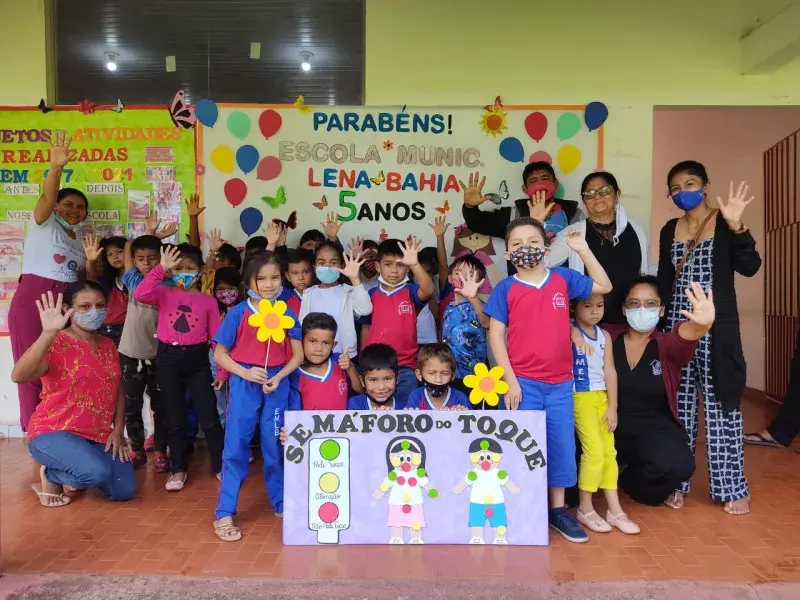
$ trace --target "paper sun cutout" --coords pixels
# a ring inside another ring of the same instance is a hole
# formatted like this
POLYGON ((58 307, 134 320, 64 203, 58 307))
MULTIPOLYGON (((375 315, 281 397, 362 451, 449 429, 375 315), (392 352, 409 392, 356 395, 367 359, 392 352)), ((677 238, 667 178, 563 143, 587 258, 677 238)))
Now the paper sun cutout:
POLYGON ((473 405, 478 405, 484 402, 489 406, 493 407, 499 405, 499 395, 506 394, 509 390, 509 385, 501 379, 504 373, 503 367, 495 366, 490 371, 484 363, 479 363, 475 365, 474 372, 464 377, 463 383, 467 387, 472 388, 468 398, 473 405))
POLYGON ((250 315, 248 318, 248 325, 258 328, 256 336, 259 342, 273 341, 277 343, 282 343, 286 337, 286 330, 291 328, 296 324, 292 317, 285 315, 287 308, 287 304, 283 301, 276 301, 274 304, 268 300, 262 298, 258 304, 258 312, 250 315))
POLYGON ((502 134, 507 128, 507 115, 503 108, 502 104, 488 105, 485 109, 480 122, 482 131, 487 135, 491 135, 495 137, 502 134))

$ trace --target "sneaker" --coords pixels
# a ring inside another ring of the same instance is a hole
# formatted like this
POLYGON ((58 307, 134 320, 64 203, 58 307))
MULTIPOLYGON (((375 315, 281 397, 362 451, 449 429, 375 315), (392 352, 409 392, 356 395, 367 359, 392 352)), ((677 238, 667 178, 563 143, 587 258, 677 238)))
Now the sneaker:
POLYGON ((139 468, 147 464, 147 458, 146 453, 137 451, 131 451, 131 461, 134 469, 139 468))
POLYGON ((155 435, 151 434, 145 440, 143 448, 145 452, 153 452, 154 450, 154 436, 155 435))
POLYGON ((397 537, 393 537, 389 539, 389 544, 394 545, 402 545, 405 543, 404 542, 403 538, 397 537))
POLYGON ((484 538, 480 537, 472 537, 469 542, 470 545, 481 545, 485 544, 484 538))
POLYGON ((584 543, 588 541, 588 536, 585 531, 581 528, 576 519, 567 511, 565 507, 549 509, 549 521, 550 527, 554 529, 570 542, 577 543, 584 543))
POLYGON ((170 471, 171 465, 170 461, 166 454, 155 451, 154 458, 155 473, 164 473, 170 471))
POLYGON ((424 544, 423 538, 419 537, 417 538, 412 538, 409 540, 409 544, 415 545, 419 545, 424 544))

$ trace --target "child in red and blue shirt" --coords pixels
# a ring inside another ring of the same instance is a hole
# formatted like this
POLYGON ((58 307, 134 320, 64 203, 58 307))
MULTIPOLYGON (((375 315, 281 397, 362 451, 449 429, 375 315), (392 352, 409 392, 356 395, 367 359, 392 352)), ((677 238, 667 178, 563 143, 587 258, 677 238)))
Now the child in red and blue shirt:
POLYGON ((414 372, 417 364, 416 357, 418 349, 417 332, 417 316, 434 293, 433 281, 419 263, 418 254, 422 242, 402 242, 396 239, 387 239, 378 246, 379 286, 369 291, 372 304, 372 315, 364 320, 362 332, 365 347, 372 344, 381 343, 391 346, 397 352, 399 369, 395 394, 398 403, 404 406, 411 391, 419 385, 414 372), (408 283, 408 269, 413 272, 416 283, 408 283))
POLYGON ((454 355, 446 343, 433 343, 421 347, 418 354, 418 367, 416 371, 416 376, 423 386, 411 391, 406 408, 410 409, 431 410, 469 410, 470 404, 466 395, 451 385, 454 381, 456 368, 454 355))
POLYGON ((585 299, 591 295, 608 293, 612 287, 607 275, 580 234, 567 236, 567 244, 583 259, 588 276, 567 268, 545 268, 543 262, 546 249, 546 233, 541 222, 524 216, 509 223, 506 233, 506 257, 518 269, 517 274, 501 281, 492 293, 484 308, 484 313, 490 317, 489 343, 497 364, 504 369, 504 378, 510 388, 506 396, 506 403, 510 409, 543 410, 546 414, 548 477, 550 492, 550 525, 567 539, 574 542, 585 542, 589 538, 565 507, 565 488, 575 486, 577 479, 574 427, 572 355, 569 306, 572 299, 585 299))
POLYGON ((398 356, 393 348, 385 344, 376 343, 363 348, 359 356, 360 379, 365 393, 361 395, 350 397, 347 403, 347 410, 373 411, 378 410, 399 410, 405 408, 405 403, 400 403, 395 396, 398 376, 398 356))

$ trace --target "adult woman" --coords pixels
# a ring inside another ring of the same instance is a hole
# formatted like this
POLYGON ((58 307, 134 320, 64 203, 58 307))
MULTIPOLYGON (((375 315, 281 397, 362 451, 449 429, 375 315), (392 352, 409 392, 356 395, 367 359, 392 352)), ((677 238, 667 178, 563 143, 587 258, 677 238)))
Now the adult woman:
MULTIPOLYGON (((617 331, 625 329, 625 319, 622 313, 622 296, 630 281, 642 275, 655 274, 657 266, 650 254, 648 234, 644 227, 635 220, 629 219, 619 200, 621 193, 617 180, 611 173, 600 171, 586 175, 581 185, 581 194, 589 217, 569 226, 558 234, 551 244, 546 260, 548 265, 556 266, 566 262, 569 267, 583 273, 585 269, 581 258, 567 246, 566 239, 571 231, 579 231, 610 278, 615 289, 606 296, 603 324, 617 331)), ((531 216, 540 220, 547 215, 543 204, 536 204, 531 210, 531 216)))
MULTIPOLYGON (((706 202, 709 182, 707 172, 701 163, 686 161, 673 166, 667 177, 670 198, 686 213, 680 218, 669 221, 660 233, 658 278, 663 290, 670 290, 666 315, 669 326, 674 326, 681 318, 681 311, 688 307, 681 292, 693 280, 707 289, 713 289, 716 302, 717 316, 713 329, 700 341, 693 360, 683 369, 679 393, 678 414, 687 431, 691 449, 695 449, 698 426, 697 414, 698 392, 702 391, 706 433, 711 499, 724 503, 724 510, 730 514, 746 514, 749 510, 749 492, 743 468, 743 424, 739 404, 746 380, 746 368, 741 344, 734 279, 735 271, 750 278, 760 269, 761 259, 755 247, 755 241, 742 221, 743 211, 753 198, 746 200, 747 186, 743 181, 735 194, 731 182, 728 204, 717 198, 719 209, 713 209, 706 202)), ((679 509, 690 486, 687 480, 670 500, 669 505, 679 509)))
MULTIPOLYGON (((44 181, 42 194, 33 210, 33 217, 28 227, 24 245, 22 274, 9 309, 9 326, 13 358, 16 363, 42 332, 35 303, 43 293, 51 292, 55 295, 63 293, 69 284, 77 280, 85 265, 85 256, 81 240, 77 232, 87 215, 88 205, 85 195, 81 191, 71 188, 60 189, 62 170, 69 160, 69 140, 55 136, 50 149, 50 168, 44 181)), ((20 412, 20 421, 23 431, 27 430, 28 422, 37 405, 42 388, 41 382, 37 378, 18 385, 20 412)))
POLYGON ((41 464, 41 488, 37 485, 32 486, 45 507, 63 506, 71 502, 63 490, 83 490, 97 486, 110 500, 125 501, 132 497, 135 490, 133 468, 130 462, 130 449, 124 438, 125 399, 120 380, 120 367, 115 345, 111 340, 97 333, 106 315, 106 300, 102 288, 94 282, 81 281, 70 284, 63 297, 60 293, 55 300, 51 291, 36 302, 43 332, 17 362, 12 372, 12 381, 19 383, 41 378, 43 385, 41 400, 28 424, 28 447, 34 459, 41 464))
POLYGON ((692 359, 698 340, 706 334, 714 321, 715 311, 711 291, 707 296, 696 282, 685 293, 692 310, 682 311, 687 321, 680 322, 667 333, 660 332, 656 327, 665 310, 663 299, 657 280, 651 276, 643 276, 632 281, 623 293, 623 310, 629 329, 613 341, 613 353, 618 382, 618 422, 615 438, 619 464, 624 465, 619 478, 619 487, 636 501, 647 505, 658 505, 666 501, 676 488, 694 473, 695 464, 693 455, 689 448, 687 435, 678 419, 678 390, 682 367, 692 359))

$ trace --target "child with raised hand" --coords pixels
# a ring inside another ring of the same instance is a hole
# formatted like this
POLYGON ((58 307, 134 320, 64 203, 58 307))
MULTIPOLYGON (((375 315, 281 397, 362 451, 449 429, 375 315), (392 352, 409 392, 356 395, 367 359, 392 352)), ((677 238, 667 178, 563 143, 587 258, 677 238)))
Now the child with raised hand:
POLYGON ((167 420, 167 438, 171 463, 171 475, 165 485, 167 491, 179 491, 184 488, 187 477, 187 419, 190 402, 204 431, 214 472, 220 473, 223 444, 223 433, 216 405, 216 396, 213 389, 208 347, 220 323, 219 307, 214 297, 204 294, 198 289, 199 277, 203 265, 201 248, 185 243, 162 250, 161 262, 151 270, 134 292, 134 298, 140 302, 157 306, 159 310, 157 333, 158 341, 157 359, 159 366, 157 374, 167 420), (161 285, 166 278, 171 279, 173 286, 161 285))
POLYGON ((397 351, 399 368, 396 394, 398 403, 404 407, 411 391, 419 385, 414 372, 417 366, 416 357, 418 349, 417 332, 417 315, 434 293, 433 281, 420 264, 418 258, 421 242, 408 244, 396 239, 387 239, 378 246, 379 277, 380 285, 369 292, 373 308, 371 316, 365 319, 362 330, 363 346, 379 343, 389 344, 397 351), (413 273, 416 283, 408 283, 409 268, 413 273))
POLYGON ((398 374, 398 356, 394 349, 386 344, 376 343, 363 348, 359 356, 360 379, 364 391, 362 395, 350 397, 347 402, 347 410, 399 410, 405 407, 405 401, 401 404, 395 397, 398 374))
POLYGON ((418 354, 418 367, 416 371, 417 378, 424 385, 411 392, 406 408, 410 409, 433 410, 469 410, 470 406, 466 395, 452 386, 455 375, 455 357, 446 343, 433 343, 421 347, 418 354))
POLYGON ((590 350, 586 351, 573 344, 574 402, 575 427, 582 447, 578 479, 579 496, 580 502, 577 512, 578 522, 595 532, 609 532, 614 527, 627 534, 636 534, 640 531, 638 526, 628 518, 621 507, 617 488, 618 470, 613 434, 617 424, 617 377, 609 333, 597 326, 604 314, 604 298, 600 295, 593 295, 588 298, 574 303, 575 317, 573 324, 590 350), (608 505, 608 509, 605 520, 594 510, 592 496, 598 489, 602 489, 608 505))
POLYGON ((314 284, 314 253, 304 250, 290 250, 287 255, 286 280, 292 288, 287 299, 287 304, 296 314, 300 314, 302 302, 303 292, 314 284))
POLYGON ((548 481, 550 501, 549 521, 552 527, 571 542, 585 542, 589 538, 565 506, 565 488, 574 486, 577 480, 574 426, 572 356, 570 337, 569 303, 571 299, 583 300, 594 294, 605 294, 611 290, 611 282, 581 235, 569 235, 566 242, 583 260, 588 276, 567 268, 545 268, 543 262, 546 250, 546 233, 542 223, 528 217, 512 220, 506 231, 506 257, 518 270, 517 274, 502 281, 495 288, 484 308, 484 313, 490 317, 489 342, 497 365, 504 369, 504 378, 510 388, 505 400, 510 409, 543 410, 546 414, 548 462, 548 481))
POLYGON ((301 321, 308 313, 321 312, 331 315, 337 323, 336 348, 347 348, 351 359, 357 355, 357 337, 354 318, 368 316, 372 311, 372 304, 369 294, 360 282, 359 271, 363 261, 357 256, 343 254, 340 248, 331 242, 327 241, 318 245, 315 254, 315 276, 320 283, 304 290, 300 313, 301 321), (340 283, 340 276, 346 277, 351 284, 340 283))
POLYGON ((125 262, 124 258, 127 241, 124 237, 114 236, 102 239, 91 235, 83 237, 83 245, 87 260, 86 267, 86 274, 88 279, 98 282, 103 289, 107 299, 107 315, 99 330, 100 334, 112 340, 118 348, 125 321, 129 296, 129 292, 122 281, 122 277, 125 272, 125 262))
MULTIPOLYGON (((238 270, 233 267, 223 267, 216 270, 215 273, 213 293, 217 301, 221 320, 223 320, 230 309, 241 301, 241 276, 238 270)), ((228 377, 229 373, 223 369, 219 369, 214 356, 214 351, 212 347, 209 351, 209 358, 213 380, 212 388, 214 388, 217 400, 217 409, 221 424, 224 429, 229 393, 228 377)))
POLYGON ((318 312, 311 312, 302 319, 302 342, 304 354, 304 362, 290 377, 294 394, 290 403, 290 410, 346 410, 350 381, 356 393, 362 393, 362 388, 358 372, 349 357, 348 348, 343 348, 341 354, 335 353, 337 324, 331 315, 318 312))
POLYGON ((357 236, 351 243, 350 249, 355 254, 361 253, 361 259, 364 261, 361 267, 360 272, 362 284, 368 291, 380 285, 377 259, 378 243, 373 240, 364 240, 357 236))
POLYGON ((235 541, 241 538, 241 530, 234 521, 240 490, 248 471, 251 441, 257 426, 260 430, 265 481, 270 501, 279 517, 283 512, 283 458, 279 435, 291 395, 289 377, 303 361, 303 350, 300 324, 295 314, 286 306, 284 314, 294 320, 294 325, 287 330, 283 341, 262 342, 257 339, 258 328, 249 324, 249 318, 259 312, 259 304, 262 299, 273 301, 281 290, 282 272, 279 258, 273 253, 266 251, 253 256, 248 260, 243 276, 243 281, 248 290, 248 299, 231 308, 214 338, 216 345, 214 355, 218 365, 230 373, 230 400, 227 411, 221 483, 214 524, 215 534, 223 541, 235 541))

